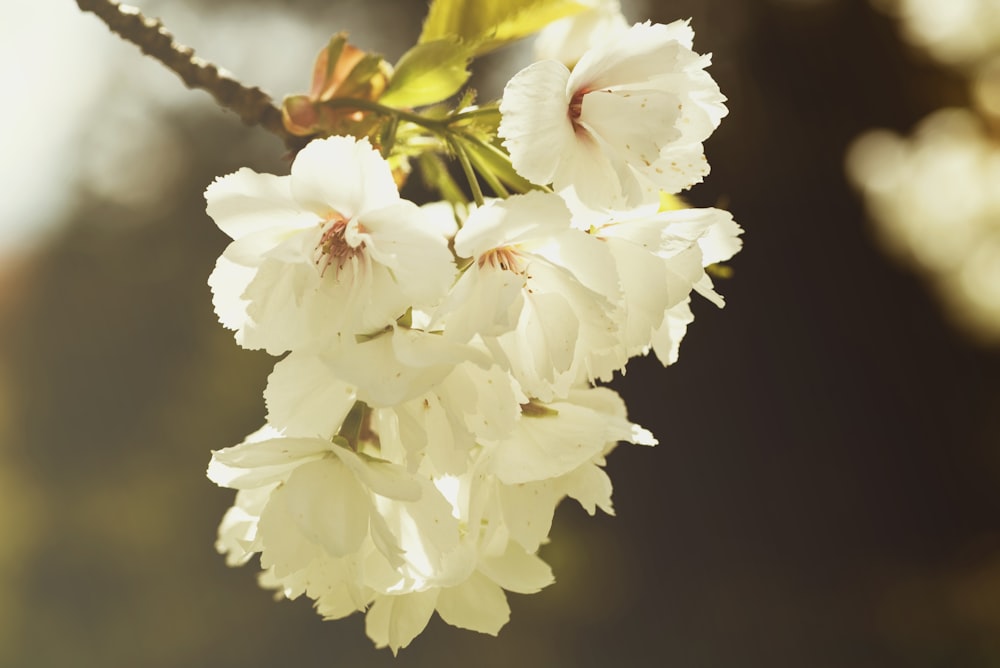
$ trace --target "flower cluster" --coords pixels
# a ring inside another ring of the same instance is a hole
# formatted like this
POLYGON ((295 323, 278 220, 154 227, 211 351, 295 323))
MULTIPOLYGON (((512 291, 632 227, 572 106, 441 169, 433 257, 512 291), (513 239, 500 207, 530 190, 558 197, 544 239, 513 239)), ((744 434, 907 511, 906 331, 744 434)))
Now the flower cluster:
MULTIPOLYGON (((367 610, 366 630, 377 646, 406 647, 435 613, 454 626, 495 635, 510 617, 505 592, 535 593, 554 580, 539 553, 560 500, 570 496, 590 512, 612 512, 611 483, 603 468, 606 456, 620 441, 653 446, 653 435, 627 419, 624 403, 613 390, 595 385, 624 368, 629 358, 653 351, 664 364, 672 363, 691 315, 692 290, 722 305, 704 267, 728 259, 739 249, 739 228, 724 210, 664 207, 660 199, 700 180, 707 170, 700 146, 726 112, 718 88, 704 70, 709 60, 691 51, 692 29, 685 23, 624 25, 618 35, 584 51, 572 69, 555 59, 540 60, 516 75, 507 86, 490 136, 479 140, 464 122, 487 109, 465 106, 446 118, 404 110, 396 116, 370 99, 357 102, 366 135, 316 137, 297 154, 287 177, 242 170, 219 179, 206 190, 208 213, 231 239, 209 280, 218 317, 242 346, 280 356, 264 390, 268 422, 240 444, 214 452, 207 474, 215 483, 239 491, 222 522, 217 546, 235 566, 259 554, 262 584, 291 599, 306 594, 327 620, 367 610), (420 165, 430 135, 463 163, 476 202, 417 205, 400 197, 397 181, 412 159, 420 165), (477 172, 499 197, 487 199, 478 192, 477 172), (378 114, 391 115, 390 137, 378 114)), ((570 35, 572 26, 556 23, 551 28, 570 35)))

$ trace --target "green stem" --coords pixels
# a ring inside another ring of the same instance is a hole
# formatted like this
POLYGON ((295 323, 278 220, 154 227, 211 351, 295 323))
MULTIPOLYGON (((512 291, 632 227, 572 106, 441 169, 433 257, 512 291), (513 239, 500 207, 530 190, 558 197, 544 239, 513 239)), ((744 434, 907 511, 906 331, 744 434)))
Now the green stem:
MULTIPOLYGON (((468 156, 478 172, 498 197, 505 199, 509 197, 510 193, 493 171, 481 160, 479 155, 474 151, 465 150, 468 156)), ((481 144, 476 137, 461 132, 461 136, 466 140, 481 144)))
POLYGON ((342 108, 357 109, 374 112, 380 115, 394 117, 400 120, 406 121, 440 134, 446 133, 449 120, 435 119, 428 118, 415 113, 386 106, 373 101, 353 98, 336 98, 323 103, 323 106, 331 109, 342 108))
POLYGON ((457 113, 448 118, 448 122, 453 123, 478 118, 484 116, 500 116, 500 111, 496 106, 490 105, 457 113))
POLYGON ((458 137, 448 137, 449 144, 458 159, 464 174, 470 186, 474 200, 479 207, 484 206, 485 200, 482 191, 467 152, 461 141, 458 137))

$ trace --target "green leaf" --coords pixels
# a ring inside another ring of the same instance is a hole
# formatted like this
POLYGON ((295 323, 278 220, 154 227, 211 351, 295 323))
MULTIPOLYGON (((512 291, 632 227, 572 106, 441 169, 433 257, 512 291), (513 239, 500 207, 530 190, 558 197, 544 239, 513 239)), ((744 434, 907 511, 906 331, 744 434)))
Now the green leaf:
POLYGON ((441 101, 457 93, 469 78, 468 64, 473 54, 472 46, 452 38, 445 38, 418 44, 403 55, 397 64, 387 89, 380 98, 380 103, 397 107, 417 107, 441 101))
POLYGON ((437 190, 443 199, 455 206, 464 206, 467 200, 466 196, 449 171, 447 166, 438 154, 427 152, 421 154, 417 158, 420 170, 425 186, 430 189, 437 190))
POLYGON ((551 22, 578 13, 586 8, 579 3, 571 0, 432 0, 418 44, 452 38, 476 45, 474 55, 478 56, 511 42, 536 32, 551 22))
MULTIPOLYGON (((467 134, 463 136, 465 148, 480 174, 490 173, 491 177, 498 179, 512 191, 522 193, 543 188, 532 183, 517 173, 511 164, 509 155, 493 143, 472 135, 467 134)), ((496 186, 491 185, 496 191, 496 186)))

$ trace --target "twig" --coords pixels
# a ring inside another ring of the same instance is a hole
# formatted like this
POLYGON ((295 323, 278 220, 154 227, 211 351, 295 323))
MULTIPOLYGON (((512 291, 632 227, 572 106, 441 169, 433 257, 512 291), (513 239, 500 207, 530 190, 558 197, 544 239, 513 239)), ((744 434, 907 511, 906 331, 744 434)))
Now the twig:
POLYGON ((136 8, 109 0, 76 0, 80 9, 94 13, 116 34, 138 46, 144 53, 159 61, 179 76, 188 88, 204 90, 212 95, 220 106, 235 112, 246 125, 258 125, 279 137, 290 150, 301 148, 302 139, 288 133, 284 127, 280 110, 272 102, 271 98, 258 87, 247 87, 236 80, 220 72, 218 67, 197 57, 191 48, 178 44, 159 20, 147 18, 136 8))

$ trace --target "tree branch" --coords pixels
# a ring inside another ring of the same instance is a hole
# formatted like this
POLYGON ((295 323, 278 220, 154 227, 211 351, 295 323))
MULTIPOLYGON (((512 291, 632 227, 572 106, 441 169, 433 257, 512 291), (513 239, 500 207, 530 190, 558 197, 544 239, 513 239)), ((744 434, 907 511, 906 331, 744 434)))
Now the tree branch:
POLYGON ((302 139, 287 132, 283 124, 281 113, 266 93, 257 87, 249 88, 221 72, 218 67, 197 57, 191 48, 178 44, 159 20, 146 18, 137 8, 120 4, 112 0, 76 0, 80 9, 94 13, 116 34, 139 47, 144 53, 159 61, 179 76, 188 88, 204 90, 212 95, 219 105, 234 112, 248 125, 258 125, 279 137, 291 151, 301 148, 302 139))

